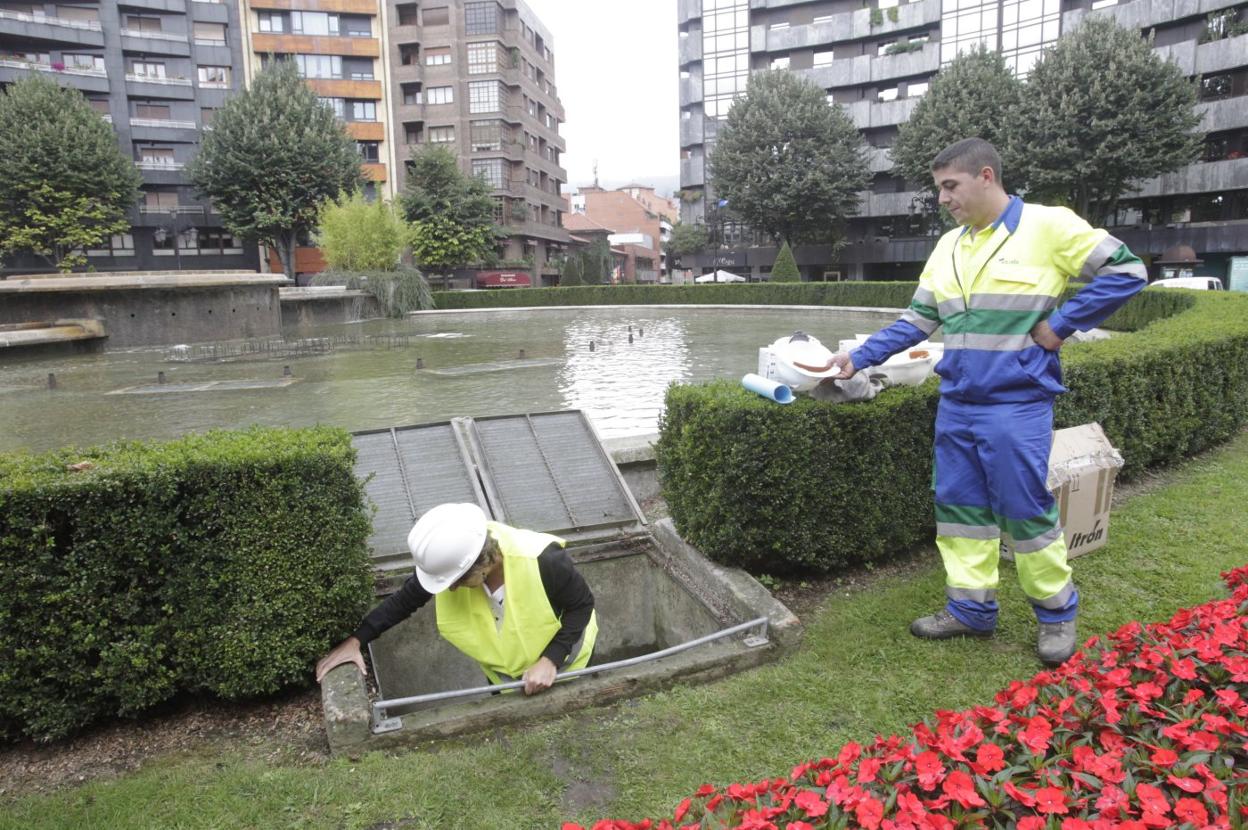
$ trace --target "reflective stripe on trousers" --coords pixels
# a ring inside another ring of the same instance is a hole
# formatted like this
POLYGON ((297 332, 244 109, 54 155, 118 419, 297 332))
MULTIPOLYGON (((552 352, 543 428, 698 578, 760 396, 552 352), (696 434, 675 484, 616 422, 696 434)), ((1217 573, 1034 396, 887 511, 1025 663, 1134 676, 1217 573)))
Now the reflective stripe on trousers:
POLYGON ((1015 562, 1021 586, 1043 623, 1075 618, 1079 596, 1074 588, 1056 503, 1046 485, 1049 453, 1052 439, 1052 404, 1048 401, 1023 403, 971 404, 941 397, 936 421, 934 480, 938 546, 946 571, 948 609, 963 623, 982 630, 995 626, 997 610, 996 596, 1001 535, 1006 534, 1015 544, 1015 562))

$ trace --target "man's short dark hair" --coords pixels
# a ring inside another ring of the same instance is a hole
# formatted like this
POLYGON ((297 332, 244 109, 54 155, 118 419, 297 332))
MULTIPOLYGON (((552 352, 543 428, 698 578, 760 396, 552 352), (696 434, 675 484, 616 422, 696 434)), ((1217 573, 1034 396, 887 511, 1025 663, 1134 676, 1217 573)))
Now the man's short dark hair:
POLYGON ((985 166, 992 168, 997 183, 1002 184, 1001 170, 1002 162, 999 153, 991 143, 978 137, 972 137, 957 142, 946 147, 936 156, 931 165, 932 172, 949 167, 976 177, 985 166))

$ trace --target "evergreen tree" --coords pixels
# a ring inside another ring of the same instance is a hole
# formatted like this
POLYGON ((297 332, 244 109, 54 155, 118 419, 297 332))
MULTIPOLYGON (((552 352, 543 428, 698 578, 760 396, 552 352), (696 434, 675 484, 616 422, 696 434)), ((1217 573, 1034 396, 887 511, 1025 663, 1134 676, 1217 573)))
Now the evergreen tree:
POLYGON ((769 278, 771 282, 801 282, 802 278, 790 246, 786 241, 781 247, 773 264, 772 270, 769 278))
POLYGON ((412 247, 415 260, 428 269, 445 272, 455 268, 479 262, 490 254, 499 235, 494 222, 494 204, 488 184, 481 178, 467 176, 460 169, 454 155, 444 148, 429 146, 413 154, 401 203, 405 217, 412 225, 412 247))
POLYGON ((1198 159, 1202 141, 1195 86, 1178 67, 1152 51, 1152 42, 1135 31, 1119 27, 1110 17, 1088 17, 1074 31, 1062 36, 1034 67, 1023 92, 1011 154, 1023 167, 1030 195, 1038 201, 1065 204, 1090 221, 1099 223, 1116 208, 1119 198, 1155 176, 1174 171, 1198 159))
POLYGON ((317 242, 329 268, 342 271, 392 271, 397 269, 411 230, 391 203, 378 199, 370 202, 358 191, 327 202, 320 215, 317 242))
POLYGON ((928 92, 920 99, 908 121, 902 125, 890 153, 896 173, 919 188, 929 198, 926 207, 934 215, 937 209, 936 190, 931 174, 931 162, 942 149, 962 139, 978 137, 993 143, 1003 155, 1003 181, 1011 193, 1024 189, 1019 163, 1012 157, 1009 133, 1016 125, 1023 84, 1011 72, 999 52, 988 50, 981 44, 971 51, 961 53, 933 77, 928 92))
POLYGON ((706 226, 701 224, 688 224, 679 222, 674 225, 666 248, 668 254, 678 259, 686 254, 694 254, 707 249, 710 243, 710 239, 706 226))
POLYGON ((323 203, 345 192, 354 192, 363 184, 360 156, 352 137, 300 76, 293 61, 277 59, 260 71, 250 88, 228 99, 213 117, 213 130, 204 132, 201 149, 188 168, 190 180, 201 195, 210 198, 225 227, 236 236, 265 243, 277 252, 287 276, 293 278, 296 240, 313 232, 323 203))
POLYGON ((744 96, 734 103, 719 133, 710 161, 712 189, 751 227, 765 232, 779 242, 843 242, 840 226, 857 211, 860 191, 866 188, 870 178, 862 137, 841 106, 828 104, 824 89, 791 73, 777 70, 752 75, 744 96))
POLYGON ((28 251, 44 259, 63 273, 86 264, 84 250, 106 246, 110 237, 130 230, 127 211, 140 197, 141 176, 133 162, 121 152, 112 126, 93 110, 79 91, 60 87, 54 81, 37 76, 15 82, 0 95, 0 257, 28 251))

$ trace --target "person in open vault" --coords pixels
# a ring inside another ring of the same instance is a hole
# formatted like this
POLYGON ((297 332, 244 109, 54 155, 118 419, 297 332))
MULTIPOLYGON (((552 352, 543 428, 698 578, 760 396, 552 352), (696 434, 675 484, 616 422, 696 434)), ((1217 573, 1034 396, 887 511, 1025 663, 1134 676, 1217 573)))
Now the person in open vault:
POLYGON ((1046 486, 1055 397, 1064 391, 1058 352, 1068 336, 1097 326, 1147 284, 1146 268, 1123 243, 1064 208, 1027 203, 1003 190, 1000 157, 990 142, 970 137, 940 151, 931 166, 940 202, 960 225, 942 236, 924 267, 913 300, 900 319, 873 335, 859 348, 834 356, 842 380, 918 343, 944 326, 944 357, 934 369, 941 378, 935 433, 934 488, 938 546, 946 572, 946 605, 940 612, 914 620, 910 629, 917 638, 990 637, 997 622, 998 560, 1001 534, 1012 538, 1019 581, 1039 620, 1038 655, 1045 664, 1058 665, 1074 653, 1079 594, 1073 583, 1057 506, 1046 486), (1072 276, 1091 281, 1059 307, 1060 298, 1072 276))
POLYGON ((558 671, 583 668, 590 660, 598 628, 592 592, 573 564, 561 538, 489 521, 479 506, 467 503, 449 503, 436 506, 419 518, 407 537, 415 562, 415 572, 400 589, 368 613, 354 633, 317 662, 316 678, 319 683, 332 668, 350 661, 366 674, 361 648, 433 599, 439 634, 479 664, 491 684, 523 679, 525 694, 534 694, 551 687, 558 671))

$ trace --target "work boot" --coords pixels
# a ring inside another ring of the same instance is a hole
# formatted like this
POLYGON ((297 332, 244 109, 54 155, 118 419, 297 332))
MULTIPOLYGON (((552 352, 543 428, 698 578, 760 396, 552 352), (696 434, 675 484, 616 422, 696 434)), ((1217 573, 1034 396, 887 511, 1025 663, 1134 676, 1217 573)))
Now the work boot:
POLYGON ((1037 653, 1042 663, 1050 667, 1056 667, 1065 662, 1076 651, 1076 621, 1072 619, 1067 621, 1048 623, 1040 622, 1037 644, 1037 653))
POLYGON ((981 630, 973 628, 960 622, 947 608, 944 608, 932 615, 919 618, 913 621, 910 627, 910 631, 914 636, 924 639, 945 639, 962 636, 984 638, 993 636, 993 630, 981 630))

